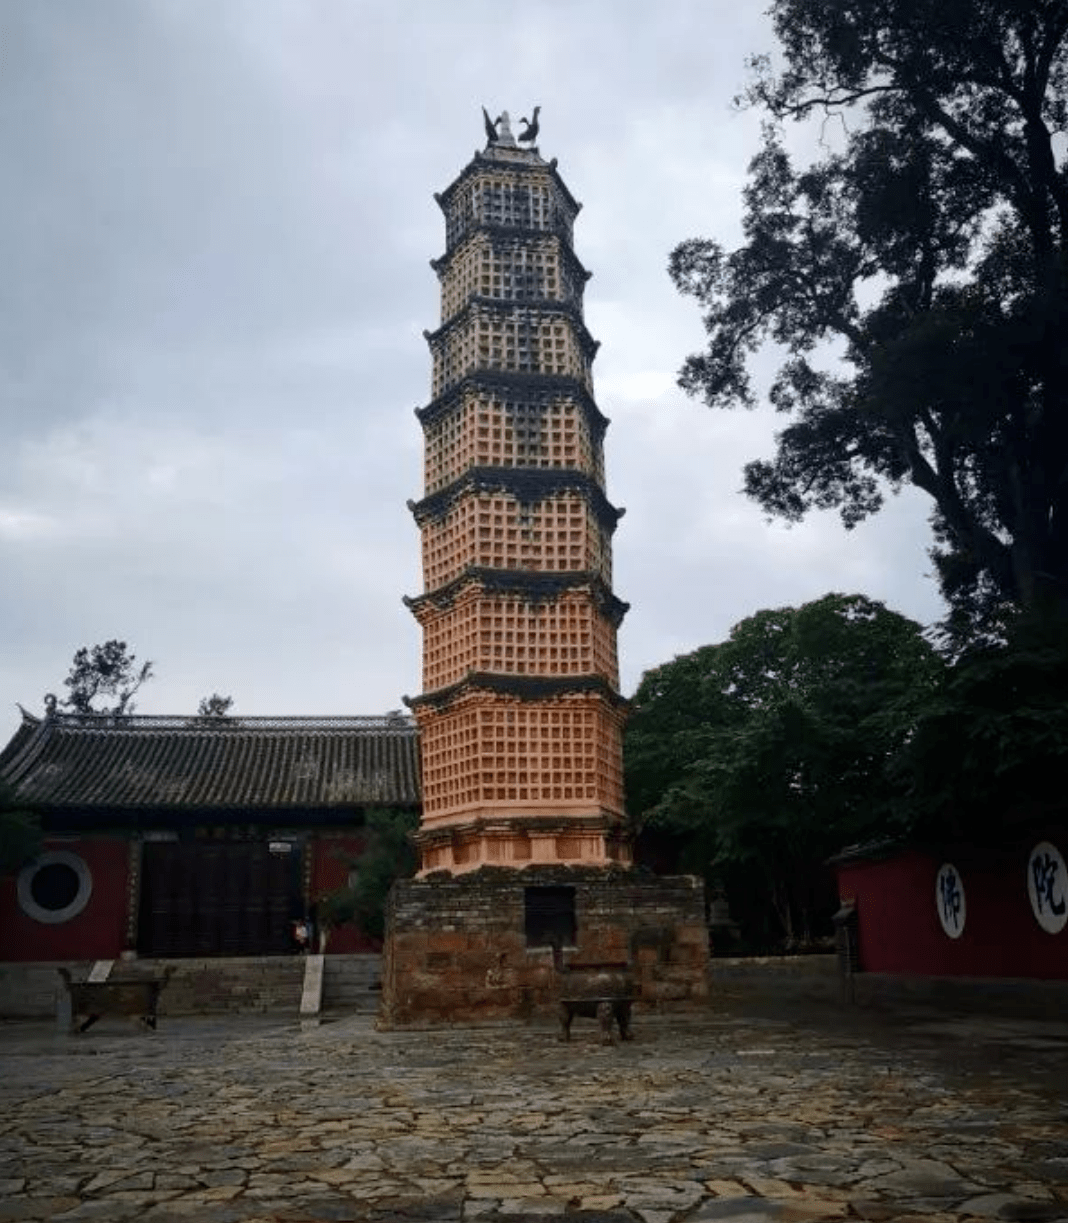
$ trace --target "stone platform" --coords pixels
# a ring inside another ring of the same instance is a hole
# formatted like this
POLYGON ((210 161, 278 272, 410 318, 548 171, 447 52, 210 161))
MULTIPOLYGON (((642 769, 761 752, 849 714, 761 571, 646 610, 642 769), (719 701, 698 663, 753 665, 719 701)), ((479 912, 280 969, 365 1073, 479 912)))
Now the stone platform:
POLYGON ((690 1004, 707 998, 709 957, 702 882, 693 876, 656 877, 637 870, 563 868, 487 869, 461 876, 435 876, 396 883, 390 898, 383 960, 381 1021, 382 1028, 529 1017, 553 1010, 559 985, 554 971, 553 943, 558 941, 565 964, 628 963, 633 970, 639 1002, 647 1007, 690 1004))

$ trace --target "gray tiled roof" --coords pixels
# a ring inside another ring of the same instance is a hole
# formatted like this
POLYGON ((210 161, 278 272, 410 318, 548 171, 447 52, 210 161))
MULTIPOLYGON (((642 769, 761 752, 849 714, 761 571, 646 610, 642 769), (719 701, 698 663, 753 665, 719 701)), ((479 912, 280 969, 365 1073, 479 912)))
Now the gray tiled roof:
POLYGON ((305 718, 92 717, 54 713, 40 719, 24 713, 23 724, 0 754, 0 774, 24 800, 44 808, 113 809, 275 809, 415 805, 420 801, 419 735, 413 720, 406 716, 305 718))

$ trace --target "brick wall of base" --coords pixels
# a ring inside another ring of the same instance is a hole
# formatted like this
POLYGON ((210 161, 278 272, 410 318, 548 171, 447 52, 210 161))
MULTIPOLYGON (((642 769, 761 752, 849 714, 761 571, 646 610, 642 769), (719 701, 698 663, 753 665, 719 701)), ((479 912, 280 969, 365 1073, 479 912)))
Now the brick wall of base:
POLYGON ((630 871, 532 868, 520 871, 486 869, 464 876, 441 876, 398 882, 390 895, 382 981, 381 1028, 526 1017, 553 1010, 559 987, 550 944, 530 945, 527 889, 573 890, 574 940, 563 948, 564 961, 573 965, 629 962, 635 974, 639 1004, 658 1006, 696 1002, 708 996, 708 941, 702 880, 694 877, 653 877, 630 871))

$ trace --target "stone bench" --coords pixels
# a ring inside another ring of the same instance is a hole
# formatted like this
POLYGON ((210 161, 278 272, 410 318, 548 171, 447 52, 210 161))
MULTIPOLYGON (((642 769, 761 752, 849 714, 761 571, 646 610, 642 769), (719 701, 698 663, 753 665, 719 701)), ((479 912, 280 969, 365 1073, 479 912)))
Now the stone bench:
POLYGON ((143 1025, 153 1030, 156 1028, 159 997, 173 970, 169 968, 159 977, 150 977, 74 982, 68 969, 60 968, 58 972, 64 982, 64 995, 59 998, 58 1022, 70 1032, 84 1033, 104 1015, 127 1016, 139 1019, 143 1025))

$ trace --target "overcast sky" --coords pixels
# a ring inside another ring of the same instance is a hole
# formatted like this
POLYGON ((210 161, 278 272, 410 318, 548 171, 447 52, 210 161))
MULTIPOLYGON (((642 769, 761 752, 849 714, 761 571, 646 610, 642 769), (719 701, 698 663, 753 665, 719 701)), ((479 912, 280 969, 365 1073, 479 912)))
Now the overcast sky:
POLYGON ((139 699, 141 713, 187 713, 214 690, 235 697, 235 714, 381 713, 420 691, 418 627, 400 599, 421 589, 418 533, 404 502, 420 496, 422 434, 411 409, 429 400, 430 359, 421 331, 439 324, 438 283, 427 261, 444 251, 444 222, 434 200, 485 142, 480 107, 518 117, 542 104, 540 148, 582 203, 575 250, 589 270, 586 323, 602 345, 594 368, 597 402, 612 422, 606 441, 609 498, 628 509, 615 537, 615 591, 633 606, 619 633, 624 692, 632 693, 643 670, 726 635, 733 624, 761 608, 800 603, 832 591, 865 593, 926 624, 942 613, 928 562, 927 505, 913 493, 849 534, 830 513, 793 527, 771 522, 739 493, 742 463, 772 449, 772 413, 712 412, 676 389, 676 370, 703 336, 697 304, 676 294, 665 271, 671 247, 691 235, 738 242, 741 188, 759 137, 759 116, 732 112, 748 54, 774 48, 759 6, 721 0, 533 0, 520 4, 449 0, 0 0, 0 554, 0 742, 16 727, 16 701, 39 713, 44 692, 59 692, 76 648, 118 636, 158 671, 139 699))

